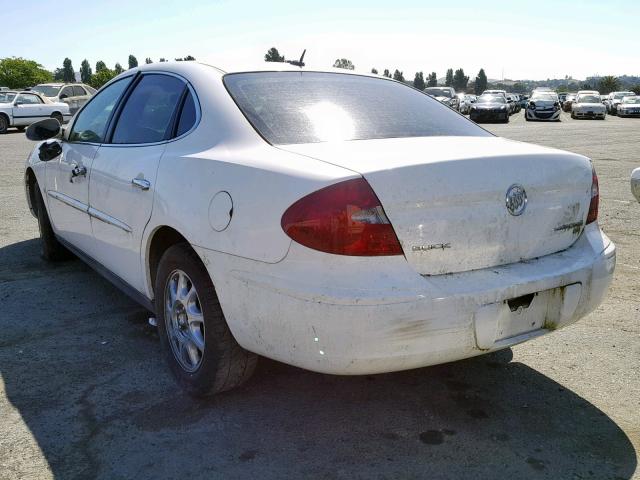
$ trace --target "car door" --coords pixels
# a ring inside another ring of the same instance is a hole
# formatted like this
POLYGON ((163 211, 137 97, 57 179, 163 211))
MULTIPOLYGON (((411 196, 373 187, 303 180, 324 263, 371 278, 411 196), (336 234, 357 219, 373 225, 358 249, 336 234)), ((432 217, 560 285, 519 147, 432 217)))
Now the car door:
POLYGON ((143 270, 140 253, 142 234, 152 212, 155 179, 160 160, 168 142, 173 137, 179 108, 188 89, 185 81, 174 75, 155 73, 145 73, 139 77, 129 96, 116 114, 109 141, 100 146, 93 162, 89 189, 90 195, 89 199, 92 230, 96 248, 96 259, 121 279, 137 290, 144 291, 143 270))
POLYGON ((79 108, 78 101, 72 85, 67 86, 63 87, 59 94, 58 98, 60 102, 63 102, 69 105, 70 113, 73 115, 79 108))
POLYGON ((73 85, 74 101, 74 105, 70 113, 73 115, 80 108, 86 103, 91 96, 88 93, 83 86, 79 85, 73 85))
POLYGON ((127 77, 110 84, 94 97, 78 115, 73 124, 65 133, 61 142, 62 152, 58 158, 47 162, 46 169, 47 200, 50 218, 57 235, 90 256, 95 256, 95 251, 89 216, 89 181, 92 164, 96 153, 106 134, 109 121, 116 105, 133 77, 127 77))
POLYGON ((29 125, 48 116, 44 110, 44 104, 40 97, 34 94, 26 93, 19 93, 14 100, 12 111, 15 126, 20 126, 29 125))

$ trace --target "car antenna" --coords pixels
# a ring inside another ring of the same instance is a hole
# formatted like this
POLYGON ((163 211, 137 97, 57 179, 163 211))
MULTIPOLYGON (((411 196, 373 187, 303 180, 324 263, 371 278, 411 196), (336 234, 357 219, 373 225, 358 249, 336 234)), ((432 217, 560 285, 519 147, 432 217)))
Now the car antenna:
POLYGON ((295 66, 304 67, 305 65, 304 61, 303 61, 306 51, 306 49, 304 49, 302 54, 299 60, 287 60, 286 62, 290 64, 295 66))

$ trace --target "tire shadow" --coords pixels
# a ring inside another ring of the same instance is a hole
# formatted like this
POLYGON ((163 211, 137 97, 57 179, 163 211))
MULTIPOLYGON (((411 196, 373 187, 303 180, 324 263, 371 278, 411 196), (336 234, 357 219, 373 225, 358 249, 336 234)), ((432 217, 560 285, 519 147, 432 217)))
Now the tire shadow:
POLYGON ((38 258, 38 242, 31 240, 0 248, 0 296, 4 309, 0 321, 0 370, 8 403, 0 405, 16 411, 26 427, 6 429, 0 444, 0 463, 11 478, 47 475, 27 459, 43 456, 55 478, 323 478, 510 478, 562 479, 567 478, 630 479, 636 468, 636 453, 629 439, 612 419, 576 393, 526 365, 512 361, 510 350, 449 364, 389 374, 351 377, 316 374, 262 358, 254 377, 243 387, 207 400, 195 400, 181 393, 161 360, 156 330, 147 323, 148 314, 77 260, 49 266, 38 258))

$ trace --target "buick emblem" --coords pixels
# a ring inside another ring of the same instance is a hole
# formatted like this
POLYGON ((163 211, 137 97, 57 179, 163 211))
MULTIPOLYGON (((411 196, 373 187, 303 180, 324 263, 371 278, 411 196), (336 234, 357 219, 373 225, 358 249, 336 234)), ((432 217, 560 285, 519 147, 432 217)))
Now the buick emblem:
POLYGON ((522 186, 517 184, 513 184, 507 191, 505 204, 507 209, 510 214, 514 216, 518 216, 522 214, 525 210, 527 205, 527 197, 526 192, 522 186))

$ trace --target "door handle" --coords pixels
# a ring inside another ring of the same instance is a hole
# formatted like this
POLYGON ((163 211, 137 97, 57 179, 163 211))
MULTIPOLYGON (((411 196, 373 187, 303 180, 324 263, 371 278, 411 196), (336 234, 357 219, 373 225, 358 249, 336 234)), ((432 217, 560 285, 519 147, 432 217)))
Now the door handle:
POLYGON ((151 185, 149 181, 143 178, 142 179, 138 178, 135 178, 131 180, 133 185, 138 187, 144 191, 149 190, 149 189, 151 185))
POLYGON ((73 179, 80 176, 85 176, 86 178, 87 171, 86 167, 82 166, 80 166, 76 164, 77 165, 74 165, 71 171, 70 182, 73 183, 73 179))

